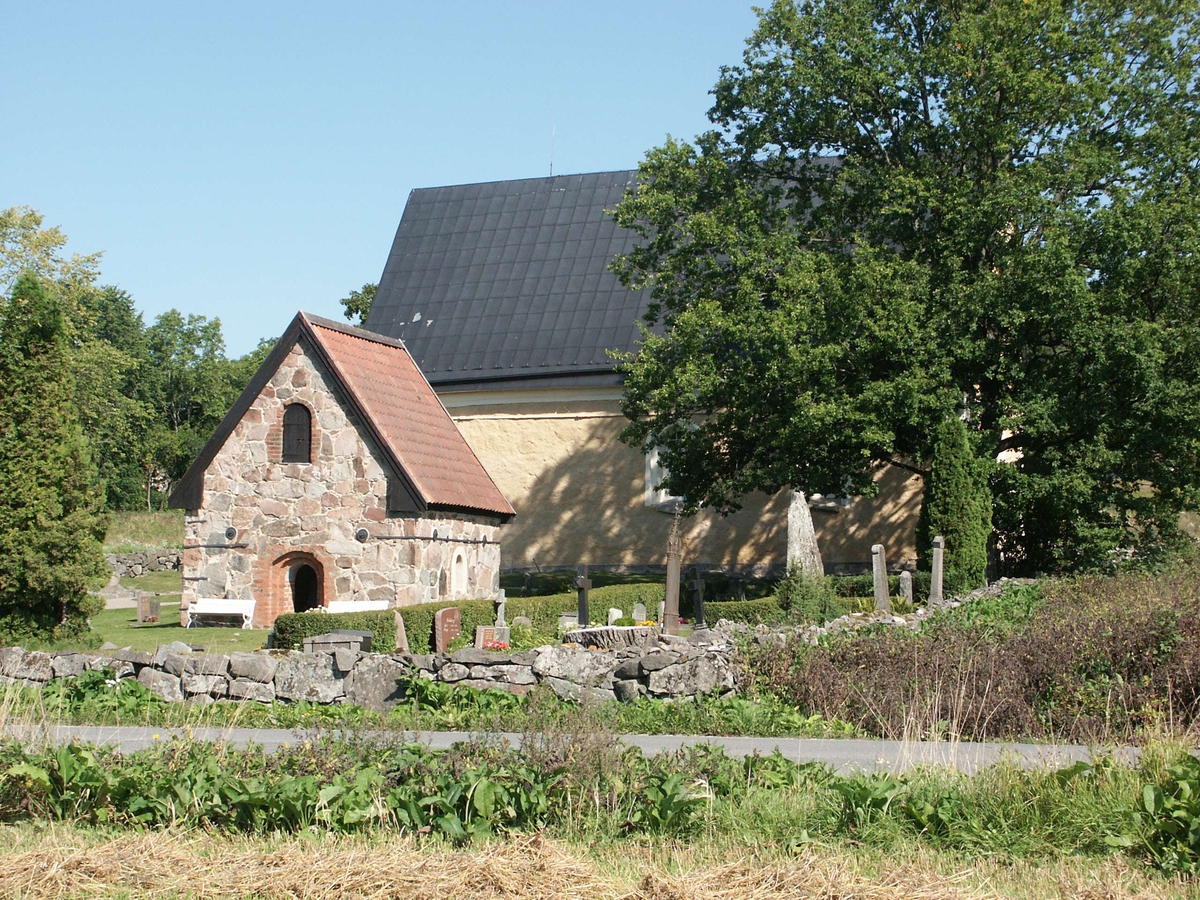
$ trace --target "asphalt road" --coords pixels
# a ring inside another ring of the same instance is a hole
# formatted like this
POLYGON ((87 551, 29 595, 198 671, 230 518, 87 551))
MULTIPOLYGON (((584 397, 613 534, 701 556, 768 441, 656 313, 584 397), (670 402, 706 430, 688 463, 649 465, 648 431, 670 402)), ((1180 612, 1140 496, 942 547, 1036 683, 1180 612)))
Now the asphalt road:
MULTIPOLYGON (((738 758, 757 753, 767 755, 777 750, 787 758, 801 762, 814 761, 824 763, 843 773, 867 771, 898 772, 920 765, 952 766, 969 774, 1002 759, 1011 759, 1027 766, 1062 767, 1079 760, 1090 761, 1094 752, 1086 746, 1000 743, 878 741, 850 739, 814 739, 662 735, 622 735, 619 740, 648 754, 671 752, 685 746, 705 743, 723 747, 728 754, 738 758)), ((6 724, 0 730, 33 745, 48 740, 57 744, 77 740, 87 743, 118 746, 122 751, 131 751, 187 734, 196 739, 225 742, 239 747, 255 744, 269 751, 314 738, 315 732, 308 730, 230 728, 163 729, 123 726, 37 726, 6 724)), ((422 732, 378 732, 380 739, 414 741, 436 748, 445 748, 459 742, 480 737, 518 745, 526 736, 514 733, 422 732)), ((1135 761, 1139 752, 1134 748, 1125 747, 1105 753, 1127 762, 1135 761)))

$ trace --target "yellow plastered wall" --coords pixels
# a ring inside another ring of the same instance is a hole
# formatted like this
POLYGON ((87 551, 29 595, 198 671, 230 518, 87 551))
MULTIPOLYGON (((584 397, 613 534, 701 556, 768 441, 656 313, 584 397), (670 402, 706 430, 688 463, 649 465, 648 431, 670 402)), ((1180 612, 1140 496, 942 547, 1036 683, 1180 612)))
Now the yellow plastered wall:
MULTIPOLYGON (((617 440, 625 422, 619 411, 619 389, 591 391, 564 390, 442 393, 441 397, 471 447, 517 512, 517 518, 500 530, 503 564, 520 567, 577 565, 616 566, 663 565, 672 516, 645 505, 645 460, 643 454, 617 440)), ((922 486, 920 477, 890 465, 879 470, 880 498, 858 498, 836 512, 812 510, 819 541, 826 565, 869 565, 871 544, 884 543, 891 564, 915 561, 914 530, 922 486)), ((788 491, 770 497, 760 494, 745 497, 743 510, 725 517, 703 511, 683 522, 686 564, 713 564, 744 571, 783 566, 786 550, 788 491)))

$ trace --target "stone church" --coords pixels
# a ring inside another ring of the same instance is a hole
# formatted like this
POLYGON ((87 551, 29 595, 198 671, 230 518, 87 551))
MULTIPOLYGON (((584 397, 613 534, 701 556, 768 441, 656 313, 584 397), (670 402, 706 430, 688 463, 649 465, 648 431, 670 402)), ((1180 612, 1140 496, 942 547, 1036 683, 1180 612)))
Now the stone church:
POLYGON ((444 599, 496 597, 500 566, 499 527, 515 514, 400 341, 300 312, 171 495, 170 506, 185 510, 182 611, 252 612, 253 627, 269 627, 279 614, 319 607, 331 612, 381 609, 444 599))

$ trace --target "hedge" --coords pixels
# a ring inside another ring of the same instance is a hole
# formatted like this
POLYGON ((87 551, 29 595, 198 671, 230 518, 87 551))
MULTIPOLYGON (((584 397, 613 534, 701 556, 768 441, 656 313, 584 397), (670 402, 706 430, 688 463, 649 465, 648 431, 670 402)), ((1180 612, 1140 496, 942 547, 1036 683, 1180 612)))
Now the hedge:
POLYGON ((370 631, 373 635, 372 652, 392 652, 395 648, 395 624, 393 610, 325 614, 313 613, 294 613, 281 615, 274 622, 274 647, 281 649, 302 649, 304 639, 341 629, 363 631, 370 631))
MULTIPOLYGON (((828 580, 832 586, 836 596, 844 598, 873 598, 874 590, 873 576, 869 574, 852 576, 828 576, 828 580)), ((918 571, 913 573, 913 583, 914 601, 924 602, 928 597, 931 580, 931 574, 927 571, 918 571)), ((890 575, 888 579, 890 596, 895 597, 899 596, 899 575, 890 575)))
POLYGON ((710 624, 714 624, 721 619, 753 625, 761 623, 771 625, 784 623, 788 618, 788 612, 781 607, 775 598, 764 598, 754 600, 715 602, 706 602, 705 607, 706 620, 710 624))

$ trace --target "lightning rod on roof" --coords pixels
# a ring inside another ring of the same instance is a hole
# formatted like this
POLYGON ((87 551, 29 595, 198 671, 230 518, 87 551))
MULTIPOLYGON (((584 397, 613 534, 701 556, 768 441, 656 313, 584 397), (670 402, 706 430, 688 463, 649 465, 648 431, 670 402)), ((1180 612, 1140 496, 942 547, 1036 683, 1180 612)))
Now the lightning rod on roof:
POLYGON ((550 163, 549 172, 550 176, 553 176, 553 161, 555 142, 556 123, 552 123, 552 131, 550 153, 550 163))

